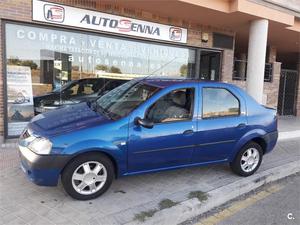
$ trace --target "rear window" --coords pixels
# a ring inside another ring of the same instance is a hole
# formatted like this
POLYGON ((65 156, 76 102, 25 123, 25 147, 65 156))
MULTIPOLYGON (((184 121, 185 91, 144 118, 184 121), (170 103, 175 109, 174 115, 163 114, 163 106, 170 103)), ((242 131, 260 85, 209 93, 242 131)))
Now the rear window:
POLYGON ((205 118, 212 118, 228 116, 236 116, 240 114, 240 105, 239 101, 236 96, 234 96, 231 92, 226 89, 222 88, 203 88, 203 92, 202 96, 203 100, 202 117, 205 118))

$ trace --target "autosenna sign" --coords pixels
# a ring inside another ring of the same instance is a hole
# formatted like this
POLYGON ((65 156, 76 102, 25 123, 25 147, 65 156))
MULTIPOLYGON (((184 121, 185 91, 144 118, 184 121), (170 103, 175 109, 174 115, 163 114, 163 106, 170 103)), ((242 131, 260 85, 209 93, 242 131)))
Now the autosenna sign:
POLYGON ((114 33, 146 38, 182 43, 186 43, 187 39, 187 29, 156 23, 113 15, 105 13, 71 7, 37 0, 33 0, 33 20, 37 21, 50 23, 95 30, 114 33))

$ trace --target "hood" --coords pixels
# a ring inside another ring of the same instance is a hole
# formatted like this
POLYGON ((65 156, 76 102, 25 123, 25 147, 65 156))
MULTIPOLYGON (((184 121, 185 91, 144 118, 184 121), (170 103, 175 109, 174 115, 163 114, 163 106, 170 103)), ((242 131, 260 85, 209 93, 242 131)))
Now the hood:
POLYGON ((96 93, 88 95, 77 96, 73 96, 69 98, 65 98, 64 96, 60 96, 60 94, 58 93, 52 92, 54 93, 49 93, 42 96, 38 96, 34 97, 34 106, 37 107, 45 107, 43 106, 50 107, 59 107, 63 105, 68 105, 75 104, 81 102, 85 102, 89 100, 93 100, 97 98, 98 96, 98 94, 96 93), (59 104, 55 104, 55 102, 59 102, 59 104))
POLYGON ((32 132, 37 134, 43 136, 49 137, 58 135, 63 133, 76 131, 77 130, 111 122, 108 118, 94 111, 89 107, 87 103, 80 103, 76 104, 51 111, 35 116, 28 125, 32 132))

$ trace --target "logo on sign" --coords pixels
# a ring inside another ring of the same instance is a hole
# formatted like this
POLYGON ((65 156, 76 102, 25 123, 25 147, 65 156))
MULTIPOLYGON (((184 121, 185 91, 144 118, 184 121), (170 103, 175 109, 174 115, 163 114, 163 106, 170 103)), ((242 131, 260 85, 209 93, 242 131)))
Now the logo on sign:
POLYGON ((61 6, 53 5, 49 4, 45 4, 44 7, 44 15, 45 19, 49 21, 54 22, 62 23, 64 21, 65 15, 65 11, 63 7, 61 6))
POLYGON ((170 40, 177 41, 181 41, 182 35, 182 29, 177 27, 170 27, 169 32, 169 36, 170 40))

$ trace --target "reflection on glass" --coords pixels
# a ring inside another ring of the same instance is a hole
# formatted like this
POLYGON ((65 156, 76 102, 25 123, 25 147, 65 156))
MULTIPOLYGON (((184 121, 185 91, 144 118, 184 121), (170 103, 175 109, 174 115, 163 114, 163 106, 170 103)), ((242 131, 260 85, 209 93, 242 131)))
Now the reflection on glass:
MULTIPOLYGON (((33 98, 34 114, 36 114, 65 105, 96 99, 108 91, 133 78, 147 76, 155 72, 155 75, 170 76, 192 77, 195 72, 195 50, 186 48, 158 44, 127 39, 75 32, 71 32, 63 30, 43 28, 24 25, 6 24, 6 59, 7 65, 29 68, 30 72, 28 75, 31 79, 30 84, 32 91, 33 98)), ((8 84, 8 90, 11 84, 8 84)))
POLYGON ((96 110, 99 110, 101 113, 106 115, 112 119, 118 119, 128 115, 131 112, 141 104, 151 97, 155 93, 160 89, 160 88, 141 82, 133 80, 122 85, 114 89, 101 97, 95 102, 96 110))
POLYGON ((228 116, 239 115, 240 110, 239 107, 239 102, 237 98, 227 90, 226 89, 218 88, 204 88, 203 91, 203 118, 216 117, 228 116))

